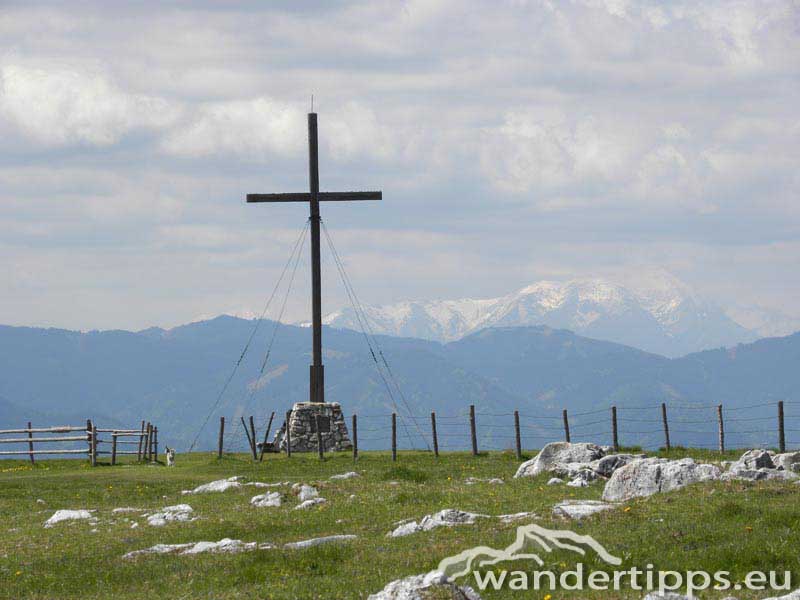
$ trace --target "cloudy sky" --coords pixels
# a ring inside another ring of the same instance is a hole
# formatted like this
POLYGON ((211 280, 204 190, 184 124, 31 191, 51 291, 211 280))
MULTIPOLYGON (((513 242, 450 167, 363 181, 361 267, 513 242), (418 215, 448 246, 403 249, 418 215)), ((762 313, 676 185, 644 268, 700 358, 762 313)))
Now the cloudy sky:
MULTIPOLYGON (((759 305, 800 316, 800 9, 794 1, 729 2, 593 0, 228 2, 44 3, 3 1, 0 13, 0 323, 92 328, 167 326, 225 312, 259 311, 308 215, 304 205, 245 205, 245 193, 307 190, 306 116, 313 93, 320 123, 322 189, 383 189, 384 202, 323 205, 323 214, 363 300, 378 304, 404 299, 498 296, 542 278, 561 279, 664 267, 722 305, 759 305)), ((326 263, 325 311, 336 309, 347 301, 330 262, 326 263)), ((308 313, 306 261, 286 317, 301 319, 308 313)))

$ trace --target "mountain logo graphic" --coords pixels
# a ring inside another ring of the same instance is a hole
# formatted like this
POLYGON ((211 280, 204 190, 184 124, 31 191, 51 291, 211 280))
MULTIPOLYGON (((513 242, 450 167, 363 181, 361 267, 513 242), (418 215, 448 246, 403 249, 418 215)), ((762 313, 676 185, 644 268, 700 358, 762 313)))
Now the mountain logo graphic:
POLYGON ((612 555, 599 543, 589 535, 581 535, 569 530, 553 530, 532 524, 518 527, 514 543, 503 549, 497 549, 486 546, 477 546, 441 560, 437 569, 451 580, 464 576, 476 569, 501 562, 523 560, 533 560, 540 566, 545 565, 539 553, 551 553, 555 549, 566 549, 585 557, 588 548, 592 550, 607 564, 617 566, 623 563, 621 559, 612 555), (537 547, 541 549, 532 553, 537 547))

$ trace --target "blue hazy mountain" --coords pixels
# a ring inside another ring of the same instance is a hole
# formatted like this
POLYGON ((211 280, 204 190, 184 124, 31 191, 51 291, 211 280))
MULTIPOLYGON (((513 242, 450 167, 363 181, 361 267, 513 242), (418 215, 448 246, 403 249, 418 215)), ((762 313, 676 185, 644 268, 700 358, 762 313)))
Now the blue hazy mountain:
MULTIPOLYGON (((656 409, 662 400, 676 406, 722 402, 730 408, 797 398, 800 387, 800 334, 692 354, 674 360, 623 345, 583 337, 566 330, 535 326, 487 328, 448 344, 411 338, 380 336, 376 340, 400 388, 389 391, 377 366, 361 332, 325 327, 326 399, 343 403, 346 413, 360 414, 362 447, 386 447, 390 412, 401 414, 401 442, 420 444, 416 424, 426 433, 431 409, 442 415, 442 431, 450 437, 444 446, 467 446, 465 413, 470 403, 478 407, 481 439, 498 446, 509 445, 510 414, 517 408, 524 416, 528 436, 559 436, 561 408, 571 411, 577 434, 591 434, 580 426, 597 421, 603 436, 608 432, 600 417, 579 416, 582 412, 605 409, 612 405, 653 407, 647 415, 656 420, 656 409)), ((208 415, 209 424, 200 436, 199 447, 210 448, 214 442, 219 414, 233 421, 241 414, 254 414, 260 422, 273 410, 280 416, 294 402, 308 399, 309 328, 262 322, 226 393, 212 409, 256 322, 224 316, 167 330, 83 332, 0 326, 0 427, 21 425, 28 420, 49 424, 95 419, 99 423, 132 426, 144 418, 159 424, 162 441, 186 449, 208 415), (273 334, 276 338, 262 375, 261 365, 273 334)), ((642 433, 659 427, 627 427, 624 442, 658 443, 659 434, 642 433)))

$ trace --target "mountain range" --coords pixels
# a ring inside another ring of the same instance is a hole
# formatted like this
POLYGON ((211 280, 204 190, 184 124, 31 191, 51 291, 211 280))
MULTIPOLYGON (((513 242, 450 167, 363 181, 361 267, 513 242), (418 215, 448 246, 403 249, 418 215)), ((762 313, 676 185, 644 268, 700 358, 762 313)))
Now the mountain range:
MULTIPOLYGON (((567 329, 583 336, 616 342, 670 357, 676 357, 706 349, 731 346, 763 337, 759 331, 745 327, 732 318, 728 313, 751 317, 772 335, 795 331, 794 324, 762 312, 757 314, 740 307, 738 311, 726 310, 704 299, 686 284, 663 270, 649 270, 634 287, 602 278, 576 279, 563 282, 539 281, 510 294, 498 298, 421 301, 406 301, 384 306, 363 306, 372 330, 377 333, 449 342, 488 327, 543 325, 567 329)), ((360 327, 356 313, 349 307, 327 315, 323 322, 334 327, 356 329, 360 327)))
MULTIPOLYGON (((326 399, 341 402, 346 414, 359 413, 362 448, 385 447, 390 412, 401 415, 401 444, 418 446, 424 443, 417 428, 426 433, 429 411, 436 410, 441 417, 442 447, 464 447, 468 444, 466 410, 471 403, 478 408, 481 446, 508 447, 512 411, 521 411, 527 446, 559 438, 561 409, 569 409, 575 438, 608 443, 608 406, 620 405, 623 443, 659 444, 659 403, 668 402, 672 418, 697 423, 675 427, 674 443, 715 444, 713 405, 719 403, 754 422, 729 432, 730 443, 774 443, 773 405, 777 400, 800 401, 800 333, 672 359, 620 344, 583 337, 569 331, 540 325, 486 328, 449 343, 376 335, 368 346, 361 332, 325 327, 326 399)), ((307 399, 310 331, 303 327, 223 316, 166 330, 81 332, 0 325, 0 426, 19 426, 30 420, 37 424, 74 424, 92 418, 103 426, 136 426, 142 418, 158 423, 162 441, 185 451, 198 435, 197 449, 214 446, 218 416, 225 415, 230 423, 228 448, 244 448, 238 416, 254 414, 261 426, 271 410, 280 415, 295 402, 307 399), (224 395, 220 393, 255 329, 250 346, 224 395), (261 369, 268 347, 269 358, 261 369)), ((789 405, 787 427, 800 431, 800 411, 789 405)))

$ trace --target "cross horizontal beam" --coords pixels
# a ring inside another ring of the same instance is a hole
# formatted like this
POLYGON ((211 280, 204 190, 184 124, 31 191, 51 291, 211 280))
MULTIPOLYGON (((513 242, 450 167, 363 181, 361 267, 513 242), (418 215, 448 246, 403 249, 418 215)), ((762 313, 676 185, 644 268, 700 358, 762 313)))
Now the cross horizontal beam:
MULTIPOLYGON (((319 192, 317 197, 319 201, 355 201, 382 200, 382 191, 349 191, 347 192, 319 192)), ((247 194, 247 202, 252 203, 275 202, 309 202, 313 199, 310 193, 305 192, 303 193, 284 193, 262 194, 247 194)))

